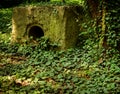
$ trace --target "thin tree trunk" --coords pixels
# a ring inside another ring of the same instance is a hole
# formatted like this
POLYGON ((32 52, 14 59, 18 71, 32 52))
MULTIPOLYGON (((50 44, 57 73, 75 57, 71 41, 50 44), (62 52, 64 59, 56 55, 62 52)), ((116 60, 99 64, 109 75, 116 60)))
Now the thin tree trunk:
POLYGON ((105 36, 106 32, 106 26, 105 22, 106 10, 105 6, 103 6, 102 9, 102 20, 100 21, 102 21, 101 25, 102 25, 101 29, 102 33, 101 31, 101 36, 99 46, 100 48, 104 47, 106 50, 107 46, 107 41, 106 43, 107 40, 105 36))

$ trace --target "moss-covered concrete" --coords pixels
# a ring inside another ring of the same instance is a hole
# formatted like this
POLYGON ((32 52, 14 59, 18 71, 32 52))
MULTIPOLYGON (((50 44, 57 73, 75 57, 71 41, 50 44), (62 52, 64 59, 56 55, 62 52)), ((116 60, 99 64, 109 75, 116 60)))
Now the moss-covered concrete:
MULTIPOLYGON (((51 42, 59 44, 61 47, 61 49, 65 49, 67 48, 74 47, 76 45, 76 41, 78 36, 79 26, 78 27, 79 19, 81 16, 80 10, 83 8, 79 6, 41 6, 37 7, 18 7, 13 9, 13 13, 12 24, 13 25, 12 32, 12 42, 21 42, 25 40, 29 39, 29 33, 30 29, 34 26, 36 26, 40 27, 43 31, 45 37, 49 38, 51 42)), ((35 32, 34 30, 33 32, 35 32)))

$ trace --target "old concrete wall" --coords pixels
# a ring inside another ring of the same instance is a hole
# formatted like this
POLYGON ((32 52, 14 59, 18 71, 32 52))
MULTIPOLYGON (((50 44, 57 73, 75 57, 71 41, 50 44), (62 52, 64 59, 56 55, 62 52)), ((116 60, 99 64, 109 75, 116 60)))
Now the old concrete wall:
POLYGON ((76 6, 42 6, 38 7, 22 7, 14 8, 13 13, 12 23, 13 27, 12 32, 12 42, 20 42, 29 39, 29 31, 31 27, 36 26, 40 27, 43 31, 45 37, 49 38, 51 42, 56 43, 58 43, 61 47, 61 49, 65 49, 67 48, 74 47, 75 46, 78 35, 79 27, 78 28, 79 17, 82 15, 77 11, 82 7, 76 6))

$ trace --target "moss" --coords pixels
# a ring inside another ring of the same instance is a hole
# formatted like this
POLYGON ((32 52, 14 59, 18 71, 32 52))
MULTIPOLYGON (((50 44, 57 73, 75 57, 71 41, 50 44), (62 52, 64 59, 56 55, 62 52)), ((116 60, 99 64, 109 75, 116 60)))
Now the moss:
POLYGON ((78 26, 79 18, 81 17, 81 13, 77 10, 82 10, 80 6, 42 6, 40 7, 24 7, 14 8, 12 23, 13 23, 13 29, 12 33, 13 41, 12 39, 13 43, 15 41, 17 42, 18 37, 23 39, 27 39, 29 38, 28 34, 29 31, 31 26, 35 26, 36 25, 42 28, 43 32, 45 37, 49 38, 52 43, 56 43, 60 45, 61 45, 61 49, 65 49, 67 48, 74 47, 76 43, 78 35, 79 28, 78 26))

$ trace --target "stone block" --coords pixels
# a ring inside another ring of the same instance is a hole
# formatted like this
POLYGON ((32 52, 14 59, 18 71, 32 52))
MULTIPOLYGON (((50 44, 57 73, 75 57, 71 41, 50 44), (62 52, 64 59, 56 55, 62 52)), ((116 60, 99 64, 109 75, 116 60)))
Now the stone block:
POLYGON ((76 45, 77 37, 78 39, 79 24, 79 20, 81 17, 81 13, 82 7, 80 6, 69 6, 65 5, 67 6, 41 6, 37 7, 33 6, 25 7, 17 7, 13 9, 12 26, 12 42, 21 42, 25 40, 27 40, 32 36, 34 40, 43 36, 50 39, 49 40, 53 43, 56 43, 60 45, 61 49, 65 49, 73 47, 76 45))

